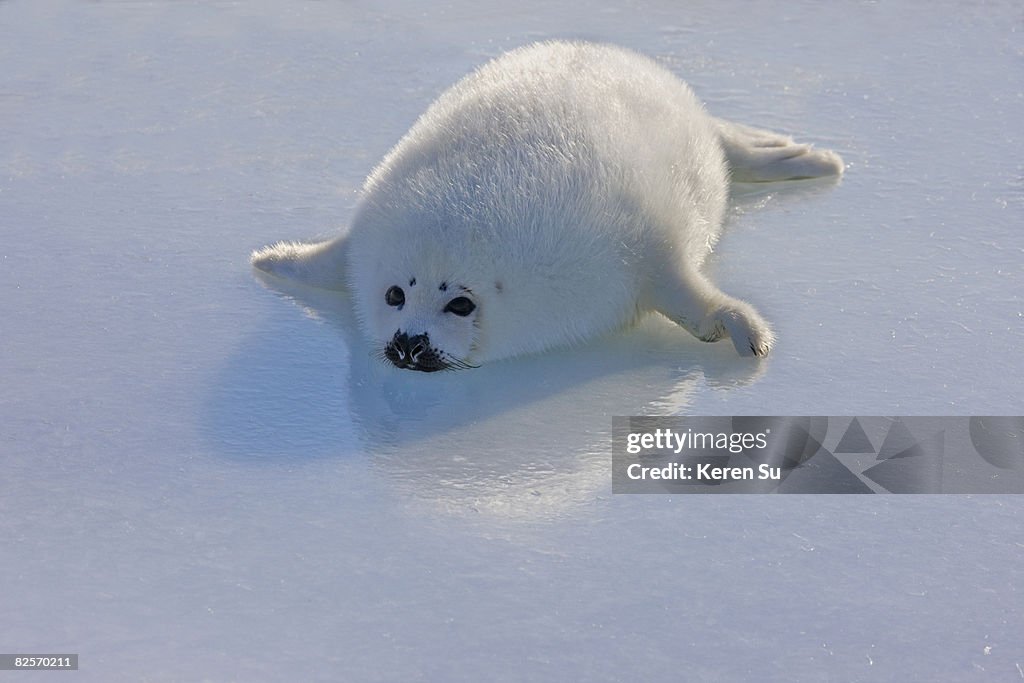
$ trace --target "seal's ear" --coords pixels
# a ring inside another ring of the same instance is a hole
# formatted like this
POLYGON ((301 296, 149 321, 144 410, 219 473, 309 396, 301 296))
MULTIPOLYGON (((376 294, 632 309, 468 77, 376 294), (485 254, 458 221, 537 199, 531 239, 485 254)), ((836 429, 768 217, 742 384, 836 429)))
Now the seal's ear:
POLYGON ((334 239, 320 243, 279 242, 253 252, 250 258, 252 265, 263 272, 279 277, 297 281, 308 285, 327 289, 340 290, 345 288, 345 254, 348 238, 346 233, 334 239))

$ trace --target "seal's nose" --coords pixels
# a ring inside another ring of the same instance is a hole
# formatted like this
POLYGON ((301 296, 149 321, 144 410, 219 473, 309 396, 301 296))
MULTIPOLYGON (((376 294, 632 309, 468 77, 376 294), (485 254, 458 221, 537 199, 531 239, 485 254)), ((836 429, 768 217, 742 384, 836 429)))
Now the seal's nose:
POLYGON ((429 341, 426 335, 421 334, 410 337, 404 332, 396 333, 392 340, 392 344, 396 355, 399 361, 396 365, 403 367, 409 364, 416 364, 420 355, 429 347, 429 341))

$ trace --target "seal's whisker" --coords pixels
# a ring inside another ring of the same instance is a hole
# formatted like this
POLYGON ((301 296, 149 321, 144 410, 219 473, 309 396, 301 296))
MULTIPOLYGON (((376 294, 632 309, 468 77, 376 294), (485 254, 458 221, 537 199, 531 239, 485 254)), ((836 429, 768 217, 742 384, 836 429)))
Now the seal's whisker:
POLYGON ((455 370, 461 370, 478 368, 480 366, 474 365, 463 359, 449 355, 445 360, 446 369, 455 370))

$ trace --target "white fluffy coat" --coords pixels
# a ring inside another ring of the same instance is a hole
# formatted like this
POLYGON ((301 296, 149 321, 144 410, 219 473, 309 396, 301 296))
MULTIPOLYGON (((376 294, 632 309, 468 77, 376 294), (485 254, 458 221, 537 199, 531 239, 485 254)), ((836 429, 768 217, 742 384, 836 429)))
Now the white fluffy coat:
POLYGON ((631 323, 642 311, 657 310, 708 342, 729 335, 741 355, 765 355, 775 339, 767 322, 748 304, 720 292, 699 270, 720 234, 730 178, 752 181, 839 174, 843 165, 835 153, 816 151, 777 134, 721 121, 708 115, 689 87, 654 61, 622 48, 584 43, 546 42, 514 50, 481 67, 441 95, 370 174, 351 225, 335 239, 321 244, 280 243, 254 253, 253 264, 262 270, 325 287, 350 289, 364 332, 383 349, 393 345, 397 334, 424 335, 444 367, 471 364, 578 343, 631 323), (444 308, 456 296, 468 297, 476 306, 469 316, 457 316, 444 308), (401 306, 387 305, 386 291, 399 286, 406 297, 401 306))

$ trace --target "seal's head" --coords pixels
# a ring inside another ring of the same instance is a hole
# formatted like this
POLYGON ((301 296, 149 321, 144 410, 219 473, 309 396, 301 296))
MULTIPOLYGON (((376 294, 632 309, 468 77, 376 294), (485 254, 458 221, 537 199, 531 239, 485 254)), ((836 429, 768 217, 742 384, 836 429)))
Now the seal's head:
POLYGON ((427 282, 414 275, 389 284, 385 281, 376 288, 379 302, 369 310, 370 325, 379 338, 384 330, 394 330, 391 336, 379 340, 381 357, 399 368, 429 372, 476 367, 468 360, 476 344, 479 307, 476 295, 469 287, 445 281, 427 282))
POLYGON ((451 212, 451 206, 461 206, 444 192, 428 193, 416 192, 413 183, 390 183, 369 193, 355 215, 347 240, 345 270, 354 299, 355 311, 379 358, 399 368, 429 372, 472 368, 491 358, 501 342, 520 335, 507 330, 505 320, 520 326, 519 317, 509 316, 505 275, 510 248, 484 227, 500 223, 491 217, 451 212))

